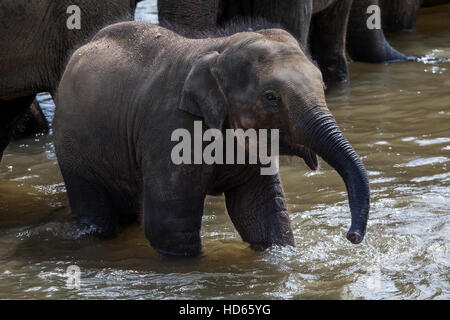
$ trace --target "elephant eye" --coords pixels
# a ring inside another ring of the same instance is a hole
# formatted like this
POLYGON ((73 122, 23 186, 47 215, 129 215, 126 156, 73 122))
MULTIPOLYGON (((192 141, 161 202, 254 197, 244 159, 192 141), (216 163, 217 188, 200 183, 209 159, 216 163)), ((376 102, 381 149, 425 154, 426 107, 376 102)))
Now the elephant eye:
POLYGON ((272 93, 266 93, 265 96, 266 100, 270 101, 271 102, 277 101, 280 99, 272 93))

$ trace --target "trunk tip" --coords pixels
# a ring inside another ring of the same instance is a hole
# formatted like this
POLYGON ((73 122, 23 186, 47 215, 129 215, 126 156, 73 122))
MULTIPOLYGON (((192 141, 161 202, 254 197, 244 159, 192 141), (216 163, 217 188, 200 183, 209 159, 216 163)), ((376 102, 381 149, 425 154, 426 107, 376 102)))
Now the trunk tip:
POLYGON ((354 244, 358 244, 362 242, 363 238, 363 234, 362 236, 361 233, 357 231, 349 231, 347 234, 347 239, 354 244))

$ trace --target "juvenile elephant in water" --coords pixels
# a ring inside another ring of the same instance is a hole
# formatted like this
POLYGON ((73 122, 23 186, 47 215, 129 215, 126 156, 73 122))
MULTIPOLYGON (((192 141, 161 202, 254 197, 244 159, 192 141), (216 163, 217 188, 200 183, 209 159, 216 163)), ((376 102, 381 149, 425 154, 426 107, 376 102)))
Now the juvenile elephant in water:
MULTIPOLYGON (((103 1, 87 0, 1 0, 0 5, 0 150, 0 160, 16 129, 17 123, 25 116, 37 93, 45 91, 54 92, 61 76, 70 51, 85 41, 96 32, 109 23, 115 22, 119 19, 132 19, 132 13, 136 6, 136 0, 107 0, 103 1), (77 11, 67 10, 71 5, 76 5, 80 10, 80 29, 68 29, 67 20, 77 11)), ((40 110, 36 113, 32 109, 27 116, 31 117, 36 116, 42 120, 35 122, 45 127, 45 121, 40 110)), ((34 101, 33 109, 39 109, 39 105, 34 101)), ((30 128, 21 128, 22 134, 30 128)))
MULTIPOLYGON (((256 32, 241 32, 228 36, 188 39, 161 27, 139 22, 125 22, 110 26, 100 31, 91 42, 77 50, 72 56, 64 73, 57 93, 54 132, 56 154, 66 186, 73 216, 103 236, 114 236, 122 223, 135 222, 143 212, 145 232, 152 246, 164 254, 185 256, 198 254, 201 249, 200 230, 205 196, 225 193, 227 209, 233 223, 243 240, 257 247, 276 245, 293 245, 294 241, 279 175, 261 175, 258 164, 182 163, 172 162, 172 153, 177 144, 171 135, 180 128, 195 137, 196 121, 201 121, 202 129, 279 129, 280 154, 302 157, 311 169, 317 169, 316 153, 338 171, 347 186, 352 222, 347 237, 353 243, 360 243, 364 237, 369 209, 369 186, 365 168, 359 157, 344 136, 326 106, 321 72, 306 57, 295 38, 282 29, 267 29, 256 32)), ((191 159, 199 153, 195 150, 186 153, 191 159)))
POLYGON ((367 29, 367 22, 368 16, 367 10, 370 5, 380 5, 379 0, 238 0, 191 0, 181 2, 177 0, 158 0, 158 11, 161 25, 169 27, 176 25, 187 28, 196 29, 212 28, 240 16, 265 18, 270 22, 278 23, 297 38, 305 50, 310 49, 312 56, 318 63, 323 74, 324 80, 329 86, 348 81, 348 69, 345 51, 347 47, 351 59, 364 62, 387 62, 402 61, 413 59, 402 54, 391 47, 385 37, 382 29, 367 29))

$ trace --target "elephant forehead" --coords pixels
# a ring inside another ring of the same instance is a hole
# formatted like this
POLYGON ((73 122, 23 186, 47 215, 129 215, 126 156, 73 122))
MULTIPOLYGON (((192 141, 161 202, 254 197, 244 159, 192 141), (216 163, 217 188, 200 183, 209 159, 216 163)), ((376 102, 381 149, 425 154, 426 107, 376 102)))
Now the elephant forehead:
POLYGON ((278 67, 295 65, 312 64, 302 51, 298 45, 294 45, 291 43, 285 43, 268 40, 263 38, 253 42, 248 43, 244 46, 237 48, 226 53, 224 60, 226 66, 234 71, 245 72, 270 74, 278 67))
POLYGON ((242 49, 242 53, 253 61, 257 62, 260 64, 278 62, 276 63, 281 63, 286 60, 295 59, 307 59, 302 51, 299 46, 290 42, 282 42, 270 40, 264 38, 254 42, 243 48, 242 49))
POLYGON ((272 70, 271 75, 283 81, 295 83, 299 82, 307 84, 311 86, 317 86, 322 90, 324 86, 321 72, 315 65, 308 61, 303 61, 293 60, 288 63, 282 64, 275 64, 272 70))

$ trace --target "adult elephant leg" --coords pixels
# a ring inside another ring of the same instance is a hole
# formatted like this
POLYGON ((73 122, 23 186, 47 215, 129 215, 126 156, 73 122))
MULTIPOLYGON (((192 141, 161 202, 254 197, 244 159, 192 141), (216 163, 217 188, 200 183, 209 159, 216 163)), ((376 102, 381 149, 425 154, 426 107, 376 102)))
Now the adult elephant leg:
POLYGON ((35 97, 35 94, 30 96, 22 97, 11 100, 0 100, 0 161, 4 151, 8 145, 13 135, 16 126, 18 121, 24 114, 31 104, 35 97))
POLYGON ((249 243, 256 249, 260 249, 275 245, 295 245, 293 234, 288 214, 283 190, 280 181, 279 175, 259 175, 259 171, 258 174, 244 184, 225 192, 226 206, 231 219, 238 232, 244 241, 249 243))
POLYGON ((372 5, 379 5, 379 0, 359 0, 357 1, 353 1, 349 22, 347 34, 347 49, 351 58, 356 61, 376 63, 385 62, 395 62, 411 60, 416 60, 416 57, 409 57, 392 48, 386 39, 382 29, 369 29, 367 26, 367 20, 369 16, 367 12, 368 7, 372 5))
POLYGON ((383 30, 387 33, 391 33, 405 31, 411 31, 415 30, 419 8, 421 7, 423 0, 380 0, 381 9, 382 15, 382 22, 383 30))
POLYGON ((40 107, 39 102, 35 99, 29 108, 25 112, 23 116, 19 119, 13 133, 13 139, 17 140, 24 138, 29 137, 36 134, 47 134, 49 130, 49 125, 48 121, 42 111, 40 107))
POLYGON ((313 15, 312 22, 312 27, 310 39, 311 50, 313 58, 317 60, 323 75, 324 80, 329 88, 339 83, 348 82, 349 78, 347 61, 345 52, 347 27, 348 21, 353 0, 342 0, 336 2, 326 9, 313 15))

